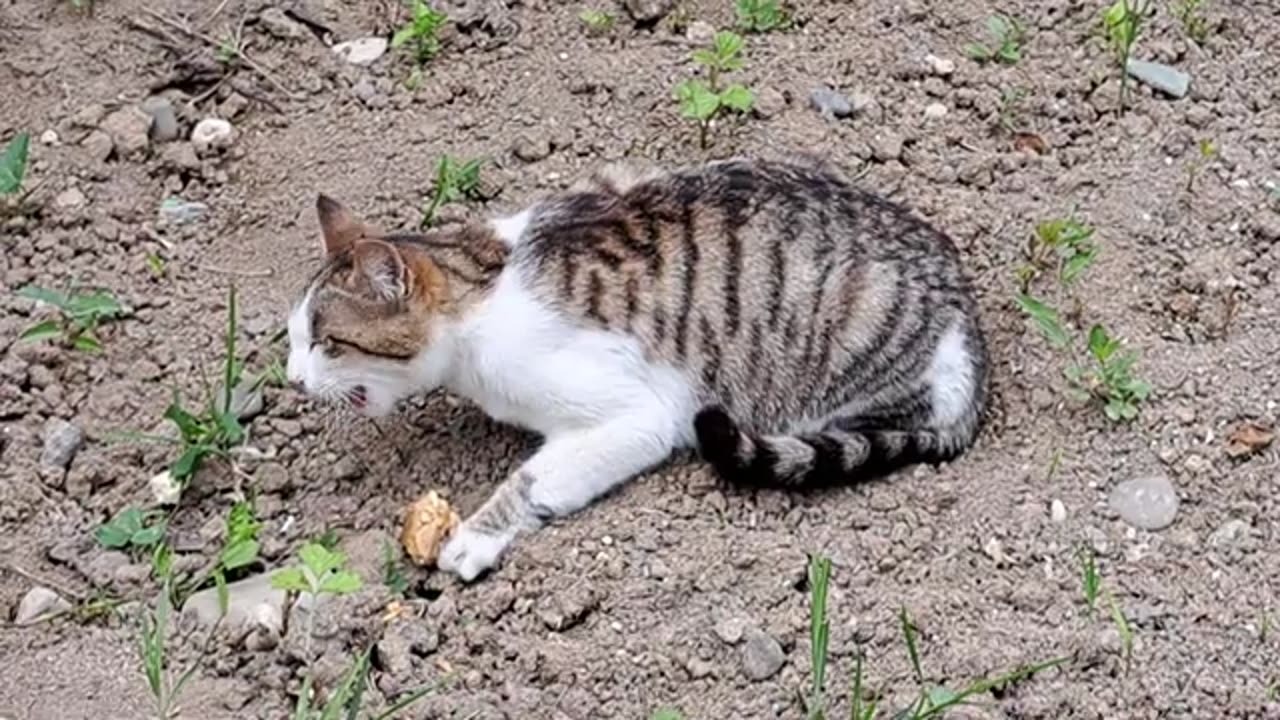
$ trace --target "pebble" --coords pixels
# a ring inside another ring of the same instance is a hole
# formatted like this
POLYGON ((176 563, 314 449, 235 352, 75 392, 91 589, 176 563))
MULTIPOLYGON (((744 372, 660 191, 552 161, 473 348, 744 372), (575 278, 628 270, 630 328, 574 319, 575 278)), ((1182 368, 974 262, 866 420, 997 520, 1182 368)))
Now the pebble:
POLYGON ((332 51, 347 62, 354 65, 363 66, 371 64, 380 58, 386 51, 388 47, 388 39, 381 37, 367 37, 335 44, 332 48, 332 51))
POLYGON ((925 108, 924 113, 926 119, 933 120, 941 119, 947 115, 949 111, 945 104, 939 102, 935 102, 930 104, 925 108))
POLYGON ((1050 517, 1053 522, 1058 523, 1064 522, 1067 518, 1067 510, 1064 503, 1059 499, 1053 499, 1050 505, 1050 517))
POLYGON ((81 142, 81 146, 85 148, 93 159, 99 162, 104 162, 108 160, 114 150, 114 142, 109 134, 101 130, 92 130, 81 142))
POLYGON ((763 119, 769 119, 782 113, 785 109, 787 103, 786 98, 781 92, 771 87, 765 87, 757 95, 753 108, 754 114, 763 119))
POLYGON ((166 470, 155 475, 149 480, 148 485, 157 504, 163 506, 176 505, 181 496, 182 485, 174 479, 170 471, 166 470))
POLYGON ((60 144, 60 139, 56 130, 48 129, 43 132, 40 136, 40 142, 45 145, 54 146, 60 144))
POLYGON ((295 39, 303 37, 305 33, 303 26, 291 18, 282 10, 276 7, 271 7, 261 12, 258 17, 260 22, 267 33, 279 39, 295 39))
POLYGON ((925 60, 933 74, 942 77, 947 77, 953 74, 956 69, 956 63, 952 60, 940 57, 931 54, 926 56, 925 60))
POLYGON ((742 649, 742 667, 747 678, 753 681, 763 681, 775 675, 784 665, 786 656, 779 642, 773 637, 761 630, 754 628, 747 631, 742 649))
POLYGON ((713 632, 719 639, 727 644, 734 645, 741 641, 748 625, 746 621, 739 617, 731 617, 720 620, 713 627, 713 632))
POLYGON ((124 157, 135 155, 145 150, 149 146, 152 117, 138 107, 128 106, 119 109, 106 116, 99 128, 111 136, 117 153, 124 157))
POLYGON ((387 102, 386 97, 380 94, 371 79, 366 77, 359 79, 352 88, 352 93, 367 107, 371 109, 377 109, 385 106, 387 102))
POLYGON ((192 145, 198 155, 206 155, 212 150, 228 147, 234 140, 234 128, 230 122, 224 119, 211 117, 201 120, 192 131, 191 138, 192 145))
POLYGON ((171 225, 184 225, 198 221, 203 218, 210 208, 205 203, 185 201, 175 197, 170 197, 162 201, 158 213, 161 220, 171 225))
POLYGON ((701 20, 697 20, 690 23, 685 34, 686 39, 693 43, 701 45, 709 43, 713 40, 716 33, 716 27, 708 22, 701 20))
POLYGON ((552 151, 550 140, 544 136, 521 135, 516 141, 513 147, 514 154, 521 160, 527 162, 534 162, 544 159, 550 155, 552 151))
POLYGON ((239 116, 249 107, 250 101, 243 95, 237 92, 232 92, 219 106, 218 114, 227 119, 233 119, 239 116))
POLYGON ((88 200, 82 191, 76 187, 71 187, 58 194, 54 199, 55 206, 62 209, 74 209, 82 207, 87 204, 88 200))
POLYGON ((142 110, 151 117, 150 135, 151 139, 157 142, 169 142, 179 139, 181 132, 177 116, 174 107, 169 99, 161 96, 153 96, 146 99, 141 106, 142 110))
POLYGON ((1122 482, 1111 491, 1108 501, 1109 506, 1129 525, 1146 530, 1161 530, 1174 522, 1179 506, 1179 500, 1173 485, 1167 477, 1162 475, 1152 475, 1122 482))
POLYGON ((887 132, 874 137, 870 142, 873 157, 880 162, 887 162, 900 159, 903 149, 904 141, 901 136, 891 132, 887 132))
POLYGON ((676 5, 676 0, 622 0, 625 8, 635 21, 642 23, 652 22, 660 19, 672 11, 676 5))
POLYGON ((1246 520, 1236 519, 1227 522, 1212 533, 1207 540, 1208 546, 1216 548, 1223 548, 1239 544, 1240 540, 1249 536, 1252 527, 1246 520))
POLYGON ((201 162, 192 145, 187 142, 167 144, 161 151, 161 163, 165 169, 182 172, 195 172, 200 170, 201 162))
POLYGON ((810 105, 826 118, 840 118, 847 117, 853 114, 853 107, 848 98, 839 92, 827 86, 819 86, 810 93, 810 105))
POLYGON ((1190 75, 1170 66, 1159 63, 1130 59, 1126 67, 1129 76, 1176 99, 1184 98, 1189 92, 1191 79, 1190 75))
MULTIPOLYGON (((270 574, 261 574, 227 584, 227 613, 222 623, 232 629, 239 629, 260 625, 264 617, 282 617, 286 592, 272 587, 270 574)), ((183 606, 182 615, 205 627, 212 627, 221 616, 217 587, 210 587, 192 594, 183 606)))
POLYGON ((47 420, 42 431, 43 447, 40 458, 41 464, 48 467, 56 467, 65 468, 69 466, 75 455, 84 443, 84 436, 80 428, 60 418, 53 417, 47 420))
POLYGON ((42 586, 35 586, 25 594, 19 602, 15 612, 13 622, 17 626, 29 625, 37 622, 44 616, 65 611, 71 609, 71 604, 52 590, 42 586))

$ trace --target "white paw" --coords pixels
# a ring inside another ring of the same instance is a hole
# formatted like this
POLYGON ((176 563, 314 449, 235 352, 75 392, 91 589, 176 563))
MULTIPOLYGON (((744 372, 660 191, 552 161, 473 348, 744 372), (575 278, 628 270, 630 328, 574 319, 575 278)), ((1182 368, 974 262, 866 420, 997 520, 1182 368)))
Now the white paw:
POLYGON ((453 573, 466 582, 472 581, 482 573, 494 567, 502 553, 512 541, 514 534, 495 535, 472 530, 464 523, 445 544, 437 561, 437 566, 441 569, 453 573))

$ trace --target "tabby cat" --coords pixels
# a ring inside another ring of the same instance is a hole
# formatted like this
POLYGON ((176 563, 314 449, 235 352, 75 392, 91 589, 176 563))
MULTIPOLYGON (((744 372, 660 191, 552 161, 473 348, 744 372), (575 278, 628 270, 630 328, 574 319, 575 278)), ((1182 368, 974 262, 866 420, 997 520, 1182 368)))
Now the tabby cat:
POLYGON ((317 204, 326 261, 290 314, 288 376, 305 391, 370 416, 385 415, 405 396, 441 387, 475 401, 489 416, 539 432, 546 440, 449 539, 437 564, 469 581, 493 566, 517 534, 579 509, 682 448, 694 446, 727 481, 798 488, 869 477, 915 462, 944 462, 964 452, 980 429, 987 393, 987 357, 976 306, 953 245, 945 236, 890 201, 854 188, 830 169, 815 163, 734 159, 669 173, 618 165, 508 218, 447 226, 422 233, 381 233, 323 194, 317 204))

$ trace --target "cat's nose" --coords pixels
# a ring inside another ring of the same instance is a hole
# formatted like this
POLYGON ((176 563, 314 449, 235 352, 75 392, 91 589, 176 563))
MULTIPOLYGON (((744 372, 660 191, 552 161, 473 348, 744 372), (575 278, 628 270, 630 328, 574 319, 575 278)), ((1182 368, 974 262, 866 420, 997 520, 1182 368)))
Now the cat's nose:
POLYGON ((301 394, 305 394, 305 385, 303 380, 299 379, 290 379, 288 382, 288 386, 293 390, 301 394))

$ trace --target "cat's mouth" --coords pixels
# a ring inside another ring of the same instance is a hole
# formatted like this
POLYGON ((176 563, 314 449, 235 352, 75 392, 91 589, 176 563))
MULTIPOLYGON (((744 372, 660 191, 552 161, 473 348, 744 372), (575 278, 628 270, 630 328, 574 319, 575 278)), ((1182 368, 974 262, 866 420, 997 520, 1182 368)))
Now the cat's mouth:
POLYGON ((368 394, 365 385, 355 385, 346 395, 348 400, 352 407, 362 412, 366 409, 368 401, 368 394))

